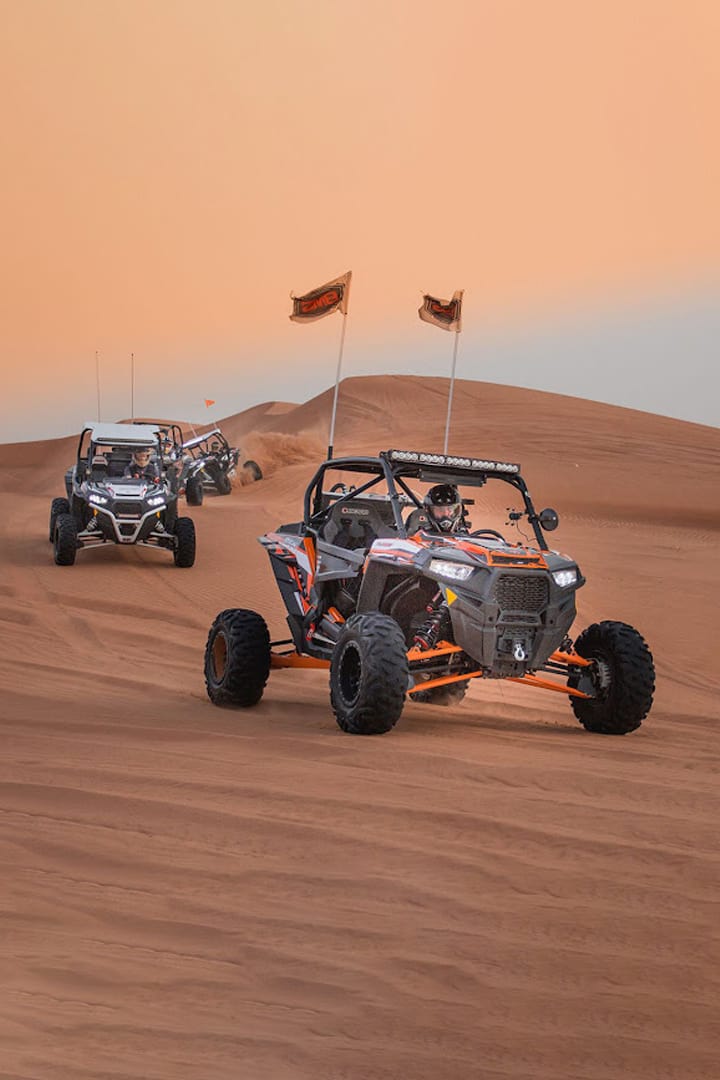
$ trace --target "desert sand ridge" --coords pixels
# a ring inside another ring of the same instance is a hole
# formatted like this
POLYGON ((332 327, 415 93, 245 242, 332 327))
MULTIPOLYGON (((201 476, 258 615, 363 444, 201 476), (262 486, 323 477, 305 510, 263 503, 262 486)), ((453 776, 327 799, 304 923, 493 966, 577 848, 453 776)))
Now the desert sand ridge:
MULTIPOLYGON (((180 572, 160 552, 113 548, 80 554, 74 568, 54 567, 47 537, 48 507, 74 454, 76 438, 0 447, 0 737, 0 854, 3 870, 0 952, 0 1076, 36 1080, 496 1080, 709 1080, 716 1077, 719 1044, 717 938, 720 674, 718 659, 720 432, 715 429, 571 398, 480 383, 457 383, 451 449, 519 461, 538 506, 555 505, 561 519, 550 545, 574 554, 589 582, 580 592, 577 631, 599 617, 635 624, 651 644, 658 672, 656 706, 639 733, 618 740, 592 736, 580 729, 564 697, 497 682, 478 683, 453 711, 410 703, 392 735, 369 740, 343 736, 332 720, 324 672, 274 674, 259 708, 245 712, 214 709, 203 692, 202 651, 210 621, 225 606, 263 610, 275 635, 285 636, 283 612, 258 534, 301 516, 301 493, 326 448, 331 391, 298 406, 258 407, 220 421, 223 430, 265 468, 268 478, 194 509, 199 544, 196 568, 180 572)), ((447 381, 395 376, 345 380, 341 392, 335 452, 371 453, 393 445, 426 450, 442 447, 447 381)), ((475 523, 504 524, 503 498, 474 509, 475 523)))

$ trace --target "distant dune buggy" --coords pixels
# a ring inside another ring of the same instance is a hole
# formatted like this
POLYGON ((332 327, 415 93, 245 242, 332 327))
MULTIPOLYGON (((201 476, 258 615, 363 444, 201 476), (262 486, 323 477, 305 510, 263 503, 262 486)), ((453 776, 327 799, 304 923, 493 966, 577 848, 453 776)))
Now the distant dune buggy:
POLYGON ((573 559, 548 549, 543 533, 557 528, 558 514, 549 508, 537 513, 517 464, 437 454, 390 450, 376 456, 328 460, 319 467, 305 494, 303 521, 285 525, 259 539, 268 553, 288 614, 290 640, 271 642, 263 616, 247 609, 226 609, 216 617, 208 637, 204 664, 207 693, 215 705, 253 706, 261 699, 271 668, 328 668, 331 705, 340 728, 352 734, 379 734, 389 731, 400 717, 406 697, 443 705, 461 699, 471 679, 494 678, 566 694, 577 720, 590 732, 620 736, 637 729, 651 708, 654 690, 654 662, 645 641, 633 627, 618 621, 594 622, 573 641, 568 635, 576 615, 575 593, 585 582, 573 559), (512 524, 526 518, 537 544, 512 543, 494 529, 471 530, 465 514, 465 532, 445 533, 426 513, 410 481, 480 488, 489 481, 508 484, 522 501, 522 509, 509 511, 512 524), (328 473, 344 474, 331 491, 323 488, 328 473), (356 487, 347 487, 348 473, 360 479, 356 487))
MULTIPOLYGON (((231 447, 219 428, 215 428, 211 431, 182 443, 182 467, 180 473, 180 484, 189 505, 201 505, 205 489, 213 490, 221 495, 231 494, 232 486, 232 479, 236 474, 241 450, 231 447)), ((263 475, 259 465, 251 459, 245 461, 242 467, 251 475, 253 480, 261 480, 263 475)))
POLYGON ((66 497, 52 499, 48 536, 53 545, 55 564, 64 566, 73 565, 79 549, 107 544, 140 545, 166 549, 172 553, 176 566, 188 568, 194 565, 196 544, 194 524, 191 518, 178 516, 177 491, 163 455, 163 436, 158 426, 137 424, 88 424, 84 428, 79 440, 76 464, 65 475, 66 497), (147 475, 132 477, 126 475, 135 451, 150 451, 147 475))

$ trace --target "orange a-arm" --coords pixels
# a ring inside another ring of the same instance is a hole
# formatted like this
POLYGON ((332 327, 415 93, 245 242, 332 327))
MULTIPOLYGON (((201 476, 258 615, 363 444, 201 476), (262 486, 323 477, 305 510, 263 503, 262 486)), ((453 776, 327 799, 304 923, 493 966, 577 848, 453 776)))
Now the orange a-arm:
MULTIPOLYGON (((331 661, 291 652, 285 653, 271 652, 271 668, 279 669, 283 668, 328 669, 331 661)), ((520 677, 510 677, 508 681, 551 691, 559 692, 575 697, 589 699, 591 695, 557 682, 530 673, 520 677)), ((482 670, 477 670, 440 677, 421 682, 408 690, 409 694, 484 676, 482 670)), ((448 642, 439 642, 436 648, 422 651, 414 647, 407 652, 408 661, 411 665, 417 662, 462 652, 461 648, 448 642)), ((592 662, 578 655, 557 651, 548 659, 556 663, 582 667, 589 666, 592 662)))

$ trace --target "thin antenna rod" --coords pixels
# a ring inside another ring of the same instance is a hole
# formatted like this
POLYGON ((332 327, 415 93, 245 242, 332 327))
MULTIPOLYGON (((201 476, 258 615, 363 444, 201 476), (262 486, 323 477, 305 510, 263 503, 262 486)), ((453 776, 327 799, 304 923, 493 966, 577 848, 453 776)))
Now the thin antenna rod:
POLYGON ((452 367, 449 392, 448 405, 445 432, 443 453, 447 455, 448 449, 448 441, 454 386, 457 354, 460 332, 456 330, 453 350, 452 367))
POLYGON ((101 402, 100 381, 99 352, 97 349, 95 352, 96 380, 97 406, 97 419, 99 423, 101 419, 101 402))
POLYGON ((134 420, 134 353, 131 353, 131 420, 134 420))
POLYGON ((345 337, 347 313, 343 313, 342 320, 342 327, 339 350, 332 410, 327 459, 330 460, 333 456, 335 423, 336 417, 340 377, 344 345, 345 337))

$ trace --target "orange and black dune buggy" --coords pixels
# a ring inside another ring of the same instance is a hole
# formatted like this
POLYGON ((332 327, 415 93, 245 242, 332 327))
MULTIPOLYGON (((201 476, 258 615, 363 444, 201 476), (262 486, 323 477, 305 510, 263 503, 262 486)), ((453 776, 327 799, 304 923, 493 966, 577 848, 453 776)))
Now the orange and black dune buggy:
POLYGON ((252 610, 230 609, 219 613, 210 630, 205 653, 205 679, 209 698, 217 705, 253 706, 259 702, 272 668, 329 668, 331 705, 340 728, 354 735, 387 733, 399 719, 406 698, 445 705, 462 699, 471 679, 494 678, 567 694, 575 716, 589 732, 622 735, 637 729, 650 710, 655 689, 652 655, 638 631, 621 621, 594 622, 573 641, 568 634, 576 615, 575 593, 585 582, 574 559, 549 549, 543 533, 556 529, 559 516, 550 508, 537 513, 517 464, 450 455, 391 450, 373 456, 329 459, 320 466, 305 492, 303 521, 282 526, 258 539, 267 550, 287 611, 291 639, 271 642, 265 620, 252 610), (465 508, 475 500, 463 498, 461 531, 444 533, 410 483, 447 484, 460 488, 480 488, 492 480, 511 486, 521 507, 510 510, 508 523, 519 527, 525 518, 537 543, 511 542, 495 529, 472 530, 465 508), (338 481, 326 491, 327 477, 338 481))

